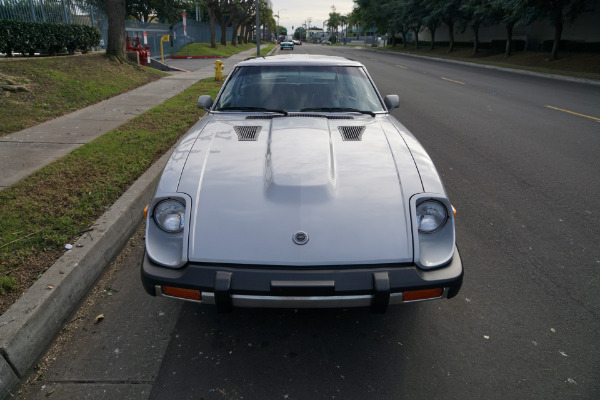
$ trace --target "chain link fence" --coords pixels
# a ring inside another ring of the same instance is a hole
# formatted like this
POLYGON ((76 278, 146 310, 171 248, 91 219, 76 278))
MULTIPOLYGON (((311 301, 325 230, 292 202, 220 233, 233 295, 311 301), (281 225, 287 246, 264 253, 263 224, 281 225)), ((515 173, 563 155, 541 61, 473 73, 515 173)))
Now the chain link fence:
MULTIPOLYGON (((98 28, 102 36, 100 47, 105 47, 108 31, 108 21, 105 8, 100 2, 81 0, 0 0, 0 19, 55 23, 78 24, 92 26, 98 28)), ((152 58, 160 59, 161 53, 161 40, 164 35, 169 35, 169 41, 162 43, 164 57, 174 55, 186 45, 190 43, 201 42, 211 42, 210 28, 208 23, 187 19, 185 32, 182 21, 173 25, 157 23, 146 23, 128 20, 126 22, 126 35, 132 39, 139 38, 140 44, 144 46, 149 46, 152 58)), ((221 39, 221 28, 216 26, 216 40, 218 44, 221 39)), ((226 36, 227 41, 231 41, 232 28, 228 26, 226 36)))

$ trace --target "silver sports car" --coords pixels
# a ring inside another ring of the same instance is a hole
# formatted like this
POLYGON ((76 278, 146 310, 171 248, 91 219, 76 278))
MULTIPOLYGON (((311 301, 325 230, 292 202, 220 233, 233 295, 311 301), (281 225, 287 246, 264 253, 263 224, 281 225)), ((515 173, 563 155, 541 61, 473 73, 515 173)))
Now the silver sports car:
POLYGON ((147 213, 146 250, 142 265, 142 280, 147 293, 215 305, 220 312, 236 307, 277 307, 300 308, 339 307, 371 307, 376 312, 384 312, 389 304, 455 297, 462 284, 463 268, 455 242, 454 211, 431 159, 413 135, 389 113, 400 103, 397 95, 381 96, 363 65, 345 58, 303 55, 252 58, 237 64, 214 101, 210 96, 200 96, 197 105, 208 113, 191 129, 174 152, 163 173, 147 213))

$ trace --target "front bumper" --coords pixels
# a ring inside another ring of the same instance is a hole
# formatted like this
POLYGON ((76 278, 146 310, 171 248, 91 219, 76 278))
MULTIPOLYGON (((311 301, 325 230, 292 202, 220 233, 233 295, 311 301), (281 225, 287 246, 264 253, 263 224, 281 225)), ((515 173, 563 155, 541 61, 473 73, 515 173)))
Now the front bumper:
POLYGON ((145 253, 141 270, 142 282, 146 291, 153 296, 160 295, 167 297, 163 292, 163 286, 196 290, 201 293, 197 302, 216 305, 218 310, 224 312, 236 307, 301 308, 323 308, 372 307, 375 312, 385 312, 389 304, 398 304, 412 301, 403 293, 431 289, 443 289, 439 295, 428 299, 439 298, 452 298, 459 292, 463 278, 463 266, 457 248, 452 261, 443 267, 431 270, 421 270, 413 264, 399 264, 305 267, 198 263, 189 263, 180 269, 165 268, 151 261, 145 253))

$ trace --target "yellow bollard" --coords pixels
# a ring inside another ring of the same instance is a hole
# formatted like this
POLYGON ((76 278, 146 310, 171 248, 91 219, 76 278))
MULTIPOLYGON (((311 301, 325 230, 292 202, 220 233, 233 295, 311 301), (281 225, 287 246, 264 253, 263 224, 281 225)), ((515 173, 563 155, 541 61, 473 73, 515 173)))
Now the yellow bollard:
POLYGON ((215 80, 218 81, 222 81, 223 79, 223 72, 222 72, 224 68, 223 63, 221 60, 217 60, 216 62, 215 60, 215 80))

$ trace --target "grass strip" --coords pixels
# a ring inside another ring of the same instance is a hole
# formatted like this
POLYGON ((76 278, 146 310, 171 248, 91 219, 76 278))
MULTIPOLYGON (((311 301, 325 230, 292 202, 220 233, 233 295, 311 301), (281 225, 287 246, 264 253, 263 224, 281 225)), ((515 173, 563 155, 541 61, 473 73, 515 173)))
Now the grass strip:
POLYGON ((24 129, 114 96, 158 79, 168 74, 154 69, 127 63, 123 64, 110 60, 102 54, 89 54, 89 55, 42 58, 31 58, 4 60, 0 61, 0 136, 24 129))
POLYGON ((475 55, 471 54, 473 49, 459 46, 450 54, 445 47, 437 47, 433 50, 425 46, 415 50, 412 46, 403 47, 399 45, 373 48, 372 50, 411 54, 435 58, 447 59, 494 66, 551 74, 569 76, 587 79, 600 80, 600 54, 590 53, 573 53, 563 52, 559 54, 559 59, 550 61, 548 52, 537 52, 533 51, 521 52, 514 52, 509 58, 492 50, 481 50, 475 55))
POLYGON ((196 102, 199 95, 208 94, 215 97, 222 83, 207 79, 197 83, 180 94, 83 146, 45 167, 0 193, 0 312, 4 312, 32 283, 64 253, 65 244, 72 243, 87 230, 127 189, 140 176, 184 134, 198 121, 203 112, 198 109, 196 102))
POLYGON ((223 46, 218 43, 216 48, 212 48, 209 43, 190 43, 179 50, 174 56, 212 56, 227 57, 256 47, 256 43, 239 44, 235 46, 227 45, 229 46, 223 46))

